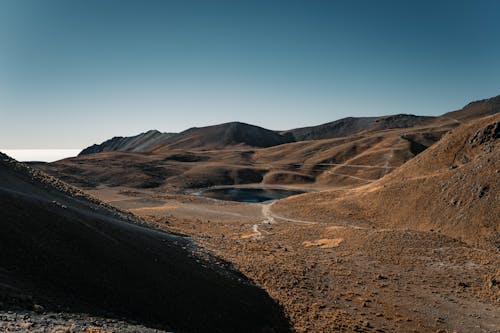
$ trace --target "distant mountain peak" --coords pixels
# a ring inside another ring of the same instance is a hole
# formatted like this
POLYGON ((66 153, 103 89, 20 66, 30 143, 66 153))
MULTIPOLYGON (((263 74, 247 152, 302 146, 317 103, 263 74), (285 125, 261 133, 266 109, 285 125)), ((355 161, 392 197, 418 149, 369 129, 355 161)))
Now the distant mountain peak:
POLYGON ((100 144, 95 144, 81 151, 78 156, 108 151, 128 151, 133 152, 146 151, 154 146, 162 143, 175 134, 171 133, 163 133, 157 130, 149 130, 149 131, 130 137, 116 136, 100 144))
POLYGON ((443 117, 456 120, 458 121, 462 121, 498 113, 500 110, 500 95, 493 97, 489 98, 475 101, 469 103, 461 109, 444 114, 443 117))

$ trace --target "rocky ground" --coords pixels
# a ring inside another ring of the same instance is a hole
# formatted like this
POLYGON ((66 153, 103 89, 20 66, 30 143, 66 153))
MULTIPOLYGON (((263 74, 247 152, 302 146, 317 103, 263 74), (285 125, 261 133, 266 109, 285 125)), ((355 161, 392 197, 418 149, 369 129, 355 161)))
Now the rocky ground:
POLYGON ((113 333, 117 332, 130 333, 159 333, 164 331, 148 328, 141 325, 119 320, 94 317, 84 314, 54 313, 56 312, 40 313, 29 311, 0 311, 0 332, 21 332, 44 333, 77 333, 81 332, 90 333, 113 333))
POLYGON ((396 230, 368 225, 353 219, 333 219, 329 221, 299 220, 268 204, 251 204, 226 202, 191 196, 161 195, 146 191, 132 193, 110 188, 94 192, 105 193, 113 204, 142 216, 158 227, 192 236, 203 248, 228 261, 263 288, 283 306, 296 332, 500 332, 500 259, 497 253, 469 246, 465 243, 438 233, 409 230, 396 230))

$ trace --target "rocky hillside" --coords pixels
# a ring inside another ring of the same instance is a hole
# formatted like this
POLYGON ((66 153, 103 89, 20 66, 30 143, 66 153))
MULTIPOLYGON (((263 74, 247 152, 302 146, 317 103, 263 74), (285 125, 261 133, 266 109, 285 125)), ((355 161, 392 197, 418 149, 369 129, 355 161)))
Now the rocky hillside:
POLYGON ((452 130, 437 143, 380 180, 364 186, 349 190, 328 191, 300 196, 282 201, 278 206, 288 213, 305 218, 325 220, 337 216, 379 225, 389 225, 397 228, 436 232, 461 240, 472 245, 500 249, 500 205, 500 186, 500 115, 496 114, 472 121, 452 130))
POLYGON ((148 228, 138 218, 109 207, 66 184, 0 154, 0 279, 0 310, 25 310, 79 313, 126 319, 150 326, 182 332, 288 332, 287 325, 278 307, 263 290, 256 287, 240 273, 229 268, 225 262, 201 252, 189 238, 148 228))

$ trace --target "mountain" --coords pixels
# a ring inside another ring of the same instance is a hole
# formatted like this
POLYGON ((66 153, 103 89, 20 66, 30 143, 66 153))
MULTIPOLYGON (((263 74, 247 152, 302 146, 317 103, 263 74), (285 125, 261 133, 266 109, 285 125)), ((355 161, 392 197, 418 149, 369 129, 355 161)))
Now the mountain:
POLYGON ((194 127, 178 134, 172 133, 163 133, 153 130, 131 137, 115 137, 100 144, 95 144, 83 150, 79 155, 86 155, 95 153, 113 151, 136 152, 165 152, 175 149, 199 149, 203 150, 220 149, 233 146, 241 146, 261 148, 271 147, 287 143, 311 140, 319 140, 369 134, 387 130, 423 127, 436 127, 443 126, 447 128, 456 126, 461 122, 496 113, 500 111, 500 96, 499 96, 470 103, 460 110, 446 113, 439 117, 419 116, 408 114, 400 114, 376 117, 348 117, 320 125, 281 131, 273 131, 260 127, 239 122, 233 122, 204 127, 194 127))
POLYGON ((498 96, 472 102, 463 107, 462 109, 444 114, 442 117, 459 121, 465 121, 483 116, 490 115, 500 112, 500 95, 498 96))
POLYGON ((307 127, 294 129, 282 132, 283 135, 291 135, 295 141, 316 140, 347 136, 359 133, 365 131, 378 131, 387 129, 402 128, 407 128, 416 126, 426 124, 432 121, 435 117, 429 117, 401 114, 388 116, 378 117, 350 117, 344 118, 331 122, 316 126, 307 127))
POLYGON ((252 125, 239 122, 232 122, 212 126, 191 128, 178 134, 168 133, 161 133, 154 130, 131 137, 115 137, 100 144, 91 146, 83 150, 79 155, 85 155, 102 152, 113 151, 144 152, 165 152, 174 149, 200 149, 204 150, 219 149, 234 146, 243 146, 261 148, 271 147, 297 141, 324 139, 347 136, 366 131, 377 131, 396 128, 408 128, 427 123, 435 118, 410 115, 395 115, 391 116, 379 117, 346 118, 322 125, 301 128, 279 132, 252 125))
POLYGON ((293 141, 290 137, 284 136, 276 132, 260 127, 239 122, 231 122, 218 125, 198 128, 192 128, 172 137, 161 146, 154 150, 155 152, 164 151, 171 149, 221 149, 230 146, 269 147, 278 145, 293 141))
POLYGON ((409 128, 431 124, 436 118, 431 116, 418 116, 410 114, 398 114, 394 115, 379 117, 378 116, 368 129, 368 131, 379 131, 391 129, 409 128))
POLYGON ((363 220, 379 227, 385 227, 437 232, 463 241, 472 245, 500 249, 500 210, 498 193, 500 193, 500 139, 500 115, 496 114, 471 121, 460 126, 447 133, 441 140, 391 173, 377 181, 351 190, 340 190, 320 192, 283 200, 280 204, 283 210, 295 217, 322 220, 328 220, 335 216, 342 218, 363 220))
POLYGON ((183 332, 248 332, 289 331, 278 307, 263 290, 255 286, 241 274, 229 268, 228 264, 201 251, 190 238, 148 228, 140 219, 106 205, 84 194, 77 189, 0 154, 0 279, 0 308, 14 310, 22 308, 85 313, 137 321, 155 327, 183 332))
POLYGON ((109 151, 120 151, 141 152, 146 151, 151 148, 164 142, 171 137, 175 135, 174 133, 162 133, 156 130, 152 130, 130 137, 114 137, 100 144, 95 144, 82 150, 78 156, 109 151))
POLYGON ((140 154, 128 152, 108 152, 86 155, 59 161, 55 163, 36 165, 36 167, 76 186, 89 189, 102 185, 115 187, 124 186, 139 189, 157 188, 163 191, 177 192, 189 188, 198 188, 217 185, 237 185, 254 183, 277 184, 286 185, 305 182, 319 186, 358 185, 380 178, 431 146, 447 131, 456 126, 455 122, 448 121, 449 127, 409 128, 395 129, 337 138, 286 143, 265 148, 259 148, 244 146, 226 146, 222 149, 208 150, 184 149, 176 148, 178 143, 171 146, 163 146, 147 154, 140 154), (372 167, 360 167, 356 165, 366 165, 372 167))
POLYGON ((285 135, 291 135, 295 141, 314 140, 338 137, 350 135, 361 131, 369 127, 376 118, 374 117, 363 117, 359 118, 353 117, 348 117, 320 125, 300 128, 298 128, 281 132, 285 135))
MULTIPOLYGON (((281 134, 258 127, 240 123, 231 123, 188 130, 167 139, 160 145, 156 145, 146 154, 110 151, 95 155, 91 154, 36 167, 50 174, 79 187, 92 188, 100 185, 115 186, 127 186, 139 189, 152 188, 161 188, 166 191, 181 191, 187 188, 196 188, 218 185, 231 185, 255 183, 290 185, 307 183, 316 186, 351 186, 369 183, 386 175, 435 144, 444 134, 460 125, 461 121, 449 118, 449 113, 439 117, 424 117, 409 115, 398 115, 368 118, 347 118, 328 124, 307 128, 294 133, 305 141, 294 141, 292 132, 281 134), (355 132, 345 136, 320 139, 319 138, 355 132), (318 139, 305 140, 313 137, 318 139)), ((464 119, 474 119, 479 115, 500 111, 498 104, 492 103, 496 98, 470 104, 460 111, 464 119)))
POLYGON ((95 144, 83 150, 78 156, 103 152, 114 151, 142 152, 157 151, 164 151, 170 149, 219 149, 230 146, 268 147, 286 143, 292 141, 291 137, 283 136, 276 132, 256 126, 238 122, 231 122, 218 125, 203 127, 199 128, 195 127, 189 129, 178 134, 170 133, 163 133, 153 130, 131 137, 115 137, 100 144, 95 144))

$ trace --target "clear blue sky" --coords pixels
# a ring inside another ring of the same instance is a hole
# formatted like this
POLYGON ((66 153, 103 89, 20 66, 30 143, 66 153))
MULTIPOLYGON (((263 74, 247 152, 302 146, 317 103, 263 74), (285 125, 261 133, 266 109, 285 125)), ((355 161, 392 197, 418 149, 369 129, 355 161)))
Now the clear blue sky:
POLYGON ((314 1, 282 1, 100 0, 0 0, 0 148, 81 148, 117 135, 132 135, 151 129, 174 132, 191 127, 238 120, 273 129, 286 129, 323 123, 343 117, 405 113, 435 115, 459 108, 470 101, 500 94, 500 1, 314 1))

